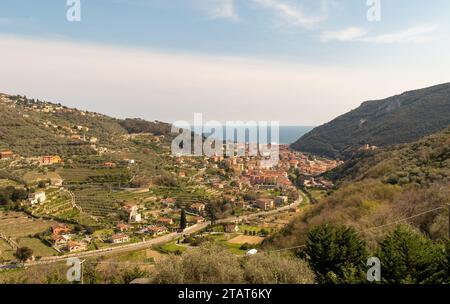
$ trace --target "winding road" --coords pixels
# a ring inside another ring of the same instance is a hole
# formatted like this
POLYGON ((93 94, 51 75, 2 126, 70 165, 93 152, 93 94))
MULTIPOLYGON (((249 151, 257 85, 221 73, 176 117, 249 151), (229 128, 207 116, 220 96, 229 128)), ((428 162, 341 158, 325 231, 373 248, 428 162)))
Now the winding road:
MULTIPOLYGON (((151 246, 166 243, 177 239, 184 235, 198 232, 206 228, 209 224, 209 222, 196 224, 187 228, 182 233, 175 232, 158 237, 142 242, 95 250, 54 257, 44 257, 39 260, 26 263, 25 266, 26 267, 56 263, 64 261, 70 258, 83 258, 101 256, 107 254, 114 254, 150 248, 151 246)), ((287 211, 290 209, 298 207, 303 202, 303 197, 300 195, 298 200, 293 203, 292 204, 268 211, 263 211, 239 217, 230 217, 223 219, 217 220, 216 223, 221 224, 253 219, 260 217, 268 216, 287 211)))

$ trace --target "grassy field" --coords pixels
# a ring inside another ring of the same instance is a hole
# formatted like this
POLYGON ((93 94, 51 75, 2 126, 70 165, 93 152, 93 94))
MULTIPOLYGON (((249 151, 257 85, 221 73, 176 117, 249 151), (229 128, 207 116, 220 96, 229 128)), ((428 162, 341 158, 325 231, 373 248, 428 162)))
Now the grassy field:
POLYGON ((188 249, 184 246, 181 246, 177 244, 177 241, 173 241, 162 245, 155 246, 155 250, 156 250, 163 253, 168 254, 181 253, 187 250, 188 249))
POLYGON ((240 244, 240 245, 245 244, 247 244, 245 243, 254 245, 259 244, 263 242, 265 238, 263 237, 253 236, 239 235, 228 241, 231 244, 240 244))
POLYGON ((231 252, 238 255, 243 255, 247 252, 244 250, 240 249, 241 245, 242 244, 230 243, 230 240, 240 235, 238 234, 224 234, 218 233, 220 234, 216 234, 212 235, 212 237, 215 241, 217 243, 227 248, 231 252))
POLYGON ((57 253, 53 248, 49 247, 42 243, 39 239, 26 237, 28 238, 20 238, 18 241, 19 245, 22 246, 31 248, 35 257, 39 257, 50 256, 57 254, 57 253))

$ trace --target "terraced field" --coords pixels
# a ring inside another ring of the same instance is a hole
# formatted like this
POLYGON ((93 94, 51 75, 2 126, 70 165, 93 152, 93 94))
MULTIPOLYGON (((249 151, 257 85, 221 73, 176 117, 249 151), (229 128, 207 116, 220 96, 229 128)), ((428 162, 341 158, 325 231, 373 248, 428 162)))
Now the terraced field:
POLYGON ((5 241, 2 239, 0 239, 0 262, 3 258, 3 260, 12 260, 14 257, 14 251, 12 247, 5 241))
POLYGON ((113 191, 112 196, 116 199, 123 202, 136 201, 145 201, 149 199, 155 198, 154 194, 153 194, 148 191, 121 191, 119 192, 114 192, 113 191))
POLYGON ((0 179, 0 188, 4 188, 10 186, 16 187, 21 185, 16 182, 8 179, 0 179))
POLYGON ((213 196, 204 189, 193 187, 180 188, 178 187, 158 187, 156 188, 152 188, 150 192, 154 195, 165 198, 174 198, 180 201, 185 204, 189 204, 197 202, 205 203, 213 196))
POLYGON ((28 216, 23 213, 17 212, 6 212, 0 211, 0 231, 4 234, 14 239, 25 237, 39 233, 44 231, 52 226, 57 224, 57 221, 42 220, 34 219, 28 216))
POLYGON ((57 173, 53 172, 42 173, 37 171, 31 171, 24 174, 23 179, 29 184, 36 183, 39 181, 44 180, 48 180, 54 178, 60 178, 60 177, 57 173))
POLYGON ((76 204, 81 207, 84 212, 97 217, 106 217, 112 215, 117 215, 120 206, 119 202, 106 187, 98 186, 83 186, 83 187, 75 189, 74 190, 76 204))
POLYGON ((57 216, 62 213, 74 209, 72 202, 72 199, 69 192, 66 190, 52 189, 46 191, 47 199, 45 203, 35 207, 32 211, 33 214, 39 216, 46 216, 50 215, 57 216))
POLYGON ((96 223, 89 215, 82 212, 73 205, 71 192, 67 190, 52 189, 46 191, 47 199, 45 203, 31 209, 33 215, 41 217, 50 217, 59 220, 71 221, 76 222, 83 225, 91 226, 95 226, 96 223))
POLYGON ((96 183, 124 183, 128 182, 129 178, 129 173, 127 169, 123 168, 103 168, 99 169, 85 168, 64 168, 58 170, 59 175, 64 179, 64 184, 83 184, 87 183, 91 184, 96 183))

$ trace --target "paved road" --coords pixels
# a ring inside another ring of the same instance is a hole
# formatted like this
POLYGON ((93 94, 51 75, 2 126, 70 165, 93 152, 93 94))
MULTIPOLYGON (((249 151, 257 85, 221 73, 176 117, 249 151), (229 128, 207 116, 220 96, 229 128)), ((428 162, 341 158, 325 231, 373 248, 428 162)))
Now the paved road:
MULTIPOLYGON (((154 245, 166 243, 174 240, 186 234, 190 234, 198 232, 206 228, 209 224, 209 222, 205 222, 194 225, 185 229, 185 231, 181 233, 176 233, 176 232, 165 235, 143 242, 96 250, 78 253, 76 253, 55 257, 44 257, 38 261, 30 262, 25 265, 30 266, 49 264, 61 262, 73 257, 81 258, 101 256, 107 254, 113 254, 139 250, 149 248, 154 245)), ((254 219, 263 216, 268 216, 283 212, 296 207, 303 201, 303 197, 300 194, 299 200, 289 205, 272 210, 259 212, 244 216, 238 217, 230 217, 218 220, 215 222, 221 224, 234 222, 249 219, 254 219)))

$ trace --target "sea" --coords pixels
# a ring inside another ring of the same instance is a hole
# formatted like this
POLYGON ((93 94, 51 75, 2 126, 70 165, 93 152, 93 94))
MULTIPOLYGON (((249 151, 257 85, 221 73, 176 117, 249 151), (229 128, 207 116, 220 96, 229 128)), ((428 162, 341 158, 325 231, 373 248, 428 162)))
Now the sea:
MULTIPOLYGON (((315 127, 311 126, 279 126, 279 143, 284 145, 288 145, 293 143, 305 134, 312 130, 315 127)), ((241 128, 243 129, 247 128, 243 126, 241 127, 238 126, 235 130, 235 134, 226 134, 225 130, 222 138, 226 138, 227 141, 236 141, 237 135, 237 129, 241 128)), ((269 143, 271 140, 271 135, 270 137, 271 130, 270 125, 267 130, 269 143)), ((246 133, 246 140, 248 143, 248 130, 246 133)), ((211 135, 204 132, 204 136, 208 137, 211 135)), ((218 134, 217 139, 221 139, 218 134)))

